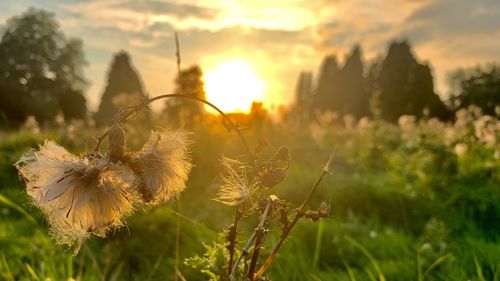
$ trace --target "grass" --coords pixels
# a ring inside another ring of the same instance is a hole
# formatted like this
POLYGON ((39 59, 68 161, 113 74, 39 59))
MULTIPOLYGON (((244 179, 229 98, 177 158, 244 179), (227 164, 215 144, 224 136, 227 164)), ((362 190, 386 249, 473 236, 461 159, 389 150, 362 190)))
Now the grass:
MULTIPOLYGON (((494 222, 500 221, 500 163, 494 147, 485 145, 471 132, 449 144, 440 128, 434 128, 429 121, 419 125, 411 132, 403 132, 393 125, 382 123, 370 129, 346 129, 336 124, 320 124, 324 131, 318 136, 292 126, 270 126, 245 132, 255 144, 260 136, 266 136, 271 145, 270 154, 280 145, 288 145, 293 159, 288 176, 281 185, 269 191, 298 204, 320 171, 333 144, 337 147, 332 172, 325 178, 311 204, 312 208, 318 207, 322 201, 332 201, 331 218, 323 222, 300 221, 268 271, 273 280, 478 280, 500 280, 500 225, 494 222), (453 151, 456 141, 467 143, 468 152, 460 157, 453 151)), ((153 209, 141 210, 128 219, 128 226, 115 233, 108 240, 92 239, 75 258, 68 249, 55 244, 41 215, 29 202, 12 164, 28 148, 50 137, 77 152, 92 146, 85 143, 93 137, 95 130, 82 130, 78 137, 68 137, 62 127, 40 135, 24 132, 0 132, 0 280, 140 280, 174 280, 176 221, 180 218, 182 233, 180 244, 181 259, 203 254, 207 246, 217 239, 217 234, 231 223, 232 210, 212 200, 216 194, 221 155, 242 155, 242 148, 235 137, 212 125, 200 125, 194 128, 193 161, 196 165, 182 199, 182 215, 176 212, 175 202, 153 209)), ((203 272, 181 263, 179 269, 187 280, 207 280, 203 272)), ((269 252, 281 233, 273 232, 268 235, 263 250, 269 252)), ((143 134, 139 128, 129 128, 129 137, 139 146, 143 134)), ((242 226, 250 230, 255 225, 248 221, 242 226)))

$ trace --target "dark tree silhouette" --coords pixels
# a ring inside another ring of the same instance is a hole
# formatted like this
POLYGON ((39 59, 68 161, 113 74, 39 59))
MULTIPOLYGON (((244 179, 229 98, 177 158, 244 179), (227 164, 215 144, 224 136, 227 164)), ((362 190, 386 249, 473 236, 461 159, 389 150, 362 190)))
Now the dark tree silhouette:
POLYGON ((138 73, 132 66, 129 54, 124 51, 121 51, 114 56, 108 75, 108 82, 101 99, 101 103, 95 117, 96 125, 101 126, 109 124, 117 111, 119 106, 117 100, 123 98, 124 96, 137 97, 136 100, 139 100, 145 96, 141 80, 138 73))
POLYGON ((337 60, 335 56, 329 56, 324 59, 320 72, 317 86, 313 104, 313 108, 323 111, 336 111, 335 101, 334 96, 336 96, 335 91, 335 85, 337 85, 341 82, 340 75, 340 71, 338 65, 337 60))
POLYGON ((358 118, 369 115, 369 97, 366 88, 366 81, 363 75, 364 71, 360 47, 356 45, 353 49, 351 53, 347 58, 344 66, 341 71, 342 83, 339 84, 339 88, 337 101, 338 105, 339 113, 344 114, 352 114, 358 118))
POLYGON ((366 80, 364 76, 364 70, 360 47, 356 45, 351 52, 346 58, 344 66, 340 69, 335 58, 331 56, 326 58, 321 71, 316 91, 316 95, 313 103, 315 109, 333 111, 343 115, 347 114, 351 114, 358 118, 364 116, 369 115, 369 96, 366 87, 366 80))
POLYGON ((66 92, 60 97, 59 101, 61 109, 66 120, 79 119, 85 119, 87 111, 86 110, 86 100, 84 96, 81 92, 77 91, 70 91, 72 90, 66 92))
POLYGON ((310 117, 311 108, 313 99, 313 76, 311 72, 301 72, 297 81, 295 93, 295 97, 294 112, 300 124, 302 124, 307 121, 310 117))
POLYGON ((500 106, 500 65, 496 64, 484 67, 479 67, 468 69, 461 69, 454 72, 451 76, 452 90, 453 90, 452 103, 456 109, 464 108, 473 105, 479 106, 484 114, 492 115, 493 116, 500 113, 496 112, 500 106))
MULTIPOLYGON (((190 126, 194 123, 186 120, 193 120, 199 118, 204 112, 204 108, 201 103, 187 99, 171 99, 166 101, 166 106, 165 110, 170 121, 174 121, 179 123, 183 126, 190 126)), ((174 93, 192 96, 204 99, 207 97, 204 88, 204 83, 202 79, 203 73, 201 69, 197 64, 181 71, 179 76, 177 76, 175 82, 176 87, 175 88, 174 93)))
MULTIPOLYGON (((86 112, 85 99, 81 94, 86 83, 82 73, 82 68, 85 64, 81 41, 73 38, 68 39, 61 31, 54 15, 46 11, 31 8, 22 14, 8 19, 5 29, 0 42, 0 102, 0 114, 4 120, 14 124, 22 122, 27 115, 33 115, 41 122, 51 121, 61 109, 62 99, 66 105, 70 100, 66 96, 76 92, 80 93, 81 97, 78 104, 70 105, 74 108, 78 107, 78 112, 86 112)), ((83 118, 86 113, 78 115, 83 118)))
POLYGON ((380 92, 380 107, 383 118, 392 122, 396 122, 400 116, 405 114, 414 115, 418 118, 422 117, 425 108, 429 111, 430 116, 436 116, 443 119, 447 119, 451 117, 450 112, 435 93, 434 90, 433 80, 430 68, 426 65, 418 63, 411 52, 409 44, 405 41, 392 43, 387 54, 381 66, 379 77, 377 82, 380 92))

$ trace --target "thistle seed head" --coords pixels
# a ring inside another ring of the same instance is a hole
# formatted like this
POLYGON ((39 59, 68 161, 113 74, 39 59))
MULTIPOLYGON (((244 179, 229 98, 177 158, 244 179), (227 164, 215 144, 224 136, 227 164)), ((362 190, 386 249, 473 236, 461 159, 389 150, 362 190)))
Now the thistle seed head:
POLYGON ((46 141, 37 151, 33 150, 23 155, 15 165, 26 184, 27 193, 44 214, 52 228, 52 232, 60 243, 75 245, 77 250, 84 240, 92 235, 105 237, 108 230, 123 225, 123 218, 132 212, 136 196, 131 187, 135 177, 129 170, 120 165, 110 163, 109 160, 75 156, 54 142, 46 141))
POLYGON ((185 184, 192 166, 188 152, 189 143, 188 138, 189 133, 180 130, 174 132, 158 131, 154 131, 140 152, 133 156, 131 163, 131 168, 138 174, 139 178, 136 185, 146 203, 155 204, 160 204, 178 196, 186 188, 185 184))
POLYGON ((257 184, 250 181, 247 173, 247 168, 240 161, 224 157, 223 156, 221 163, 224 170, 222 178, 223 183, 219 189, 217 196, 214 200, 230 206, 239 205, 247 200, 254 192, 256 190, 257 184))

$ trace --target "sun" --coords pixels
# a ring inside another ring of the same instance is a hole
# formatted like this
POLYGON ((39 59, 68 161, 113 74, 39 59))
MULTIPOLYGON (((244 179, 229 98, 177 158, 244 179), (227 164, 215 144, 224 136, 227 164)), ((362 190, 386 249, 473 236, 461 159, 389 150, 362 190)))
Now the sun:
POLYGON ((264 97, 264 83, 250 66, 249 64, 241 60, 232 60, 224 62, 209 70, 205 73, 204 77, 207 100, 219 107, 222 110, 228 112, 249 112, 253 101, 261 101, 264 97))

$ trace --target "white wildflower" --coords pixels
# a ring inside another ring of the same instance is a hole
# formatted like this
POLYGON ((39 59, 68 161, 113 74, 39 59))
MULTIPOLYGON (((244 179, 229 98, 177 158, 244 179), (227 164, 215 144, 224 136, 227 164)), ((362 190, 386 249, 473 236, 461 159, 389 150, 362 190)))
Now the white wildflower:
POLYGON ((71 244, 77 243, 77 250, 84 240, 92 235, 104 237, 109 229, 123 225, 123 217, 131 213, 133 209, 134 194, 131 189, 135 176, 125 168, 102 159, 91 159, 87 157, 77 157, 52 141, 46 141, 37 152, 33 150, 23 155, 15 165, 26 184, 28 194, 46 216, 54 234, 60 243, 71 244))
POLYGON ((454 150, 458 157, 462 157, 467 153, 468 149, 468 148, 467 144, 461 143, 459 143, 454 146, 454 150))
POLYGON ((477 139, 481 142, 487 145, 492 147, 496 145, 497 141, 497 137, 498 129, 497 122, 496 118, 486 115, 482 116, 474 122, 474 132, 477 139))
POLYGON ((356 121, 354 116, 350 114, 347 114, 343 116, 343 120, 345 128, 349 130, 353 129, 355 127, 356 121))
POLYGON ((23 129, 31 133, 35 134, 39 134, 40 132, 40 128, 38 123, 35 117, 31 115, 27 117, 23 125, 23 129))
POLYGON ((365 130, 372 129, 373 127, 373 123, 370 118, 365 116, 365 117, 360 118, 357 125, 357 128, 361 130, 365 130))
POLYGON ((401 115, 398 120, 398 124, 401 130, 404 131, 411 131, 415 129, 416 127, 416 117, 412 115, 401 115))
POLYGON ((187 140, 188 133, 184 131, 168 132, 164 132, 154 131, 142 149, 132 160, 131 168, 141 177, 138 183, 138 188, 147 203, 158 204, 165 202, 173 198, 178 197, 185 188, 185 184, 192 166, 188 152, 189 141, 187 140))
POLYGON ((256 189, 257 185, 256 183, 252 184, 249 179, 245 171, 246 168, 240 161, 223 157, 221 163, 224 170, 222 178, 223 183, 219 190, 219 191, 215 200, 224 204, 231 206, 239 205, 240 204, 247 200, 256 189))

